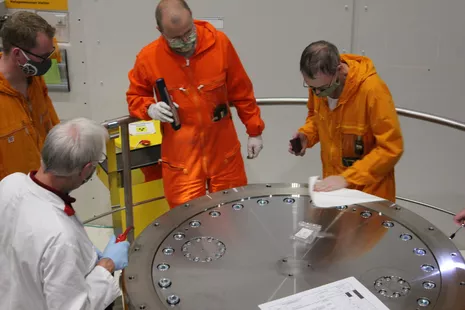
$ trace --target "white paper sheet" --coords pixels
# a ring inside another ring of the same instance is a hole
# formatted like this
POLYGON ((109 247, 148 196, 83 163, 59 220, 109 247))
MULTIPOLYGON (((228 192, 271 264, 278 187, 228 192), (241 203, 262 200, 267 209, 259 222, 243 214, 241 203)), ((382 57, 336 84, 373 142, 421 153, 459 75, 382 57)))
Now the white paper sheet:
POLYGON ((390 310, 382 302, 354 277, 351 277, 331 283, 284 298, 260 305, 258 306, 262 310, 293 310, 297 309, 308 310, 390 310))
POLYGON ((151 122, 137 122, 129 124, 129 131, 130 135, 134 136, 137 135, 143 135, 154 134, 156 131, 153 123, 151 122))
POLYGON ((325 208, 333 207, 356 204, 361 203, 365 203, 386 200, 379 197, 362 192, 357 190, 347 189, 342 189, 329 192, 314 192, 314 186, 318 179, 317 175, 309 178, 309 192, 313 203, 316 207, 325 208))

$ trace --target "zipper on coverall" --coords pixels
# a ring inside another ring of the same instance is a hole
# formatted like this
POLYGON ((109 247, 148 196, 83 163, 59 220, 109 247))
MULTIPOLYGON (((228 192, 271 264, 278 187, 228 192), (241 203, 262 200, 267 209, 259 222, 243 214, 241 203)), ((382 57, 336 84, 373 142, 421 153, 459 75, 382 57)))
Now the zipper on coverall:
MULTIPOLYGON (((196 92, 193 92, 191 96, 188 89, 182 89, 195 105, 200 126, 200 144, 202 160, 202 167, 207 178, 208 176, 207 158, 205 154, 205 135, 202 116, 201 112, 201 105, 199 97, 199 92, 202 87, 202 85, 196 89, 196 92)), ((189 82, 192 87, 194 83, 193 73, 190 68, 190 60, 186 58, 186 63, 185 67, 190 81, 189 82)))

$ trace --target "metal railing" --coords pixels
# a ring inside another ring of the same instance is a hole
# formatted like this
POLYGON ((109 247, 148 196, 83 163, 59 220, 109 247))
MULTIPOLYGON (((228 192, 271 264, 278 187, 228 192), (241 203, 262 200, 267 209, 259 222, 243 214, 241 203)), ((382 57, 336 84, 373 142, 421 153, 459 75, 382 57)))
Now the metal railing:
MULTIPOLYGON (((121 148, 123 168, 125 207, 118 206, 112 206, 112 210, 95 216, 82 222, 85 224, 120 211, 126 210, 126 226, 133 226, 133 208, 136 206, 163 199, 163 196, 136 203, 133 202, 132 184, 131 175, 131 164, 129 138, 129 124, 133 122, 139 121, 139 119, 128 116, 112 119, 101 124, 109 130, 120 128, 121 132, 121 148)), ((463 131, 465 131, 465 123, 447 118, 417 111, 401 108, 396 108, 398 115, 433 123, 463 131)), ((257 103, 261 106, 303 105, 307 103, 307 98, 258 98, 257 103)), ((419 205, 441 212, 451 215, 456 215, 452 212, 433 205, 407 198, 397 196, 396 199, 419 205)), ((127 237, 129 241, 133 241, 133 235, 127 237)), ((110 138, 115 138, 119 135, 112 134, 110 138)))

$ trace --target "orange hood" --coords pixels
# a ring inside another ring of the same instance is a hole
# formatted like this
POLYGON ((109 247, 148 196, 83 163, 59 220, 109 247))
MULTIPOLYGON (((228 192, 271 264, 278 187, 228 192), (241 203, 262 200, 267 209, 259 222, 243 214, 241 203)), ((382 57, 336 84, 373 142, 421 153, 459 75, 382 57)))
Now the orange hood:
MULTIPOLYGON (((0 73, 0 93, 15 97, 19 97, 21 95, 13 88, 12 87, 8 81, 4 76, 4 75, 0 73)), ((1 58, 1 53, 0 56, 1 58)))
POLYGON ((368 58, 364 56, 357 55, 351 54, 341 54, 341 60, 349 65, 349 70, 344 87, 343 93, 341 97, 349 98, 356 94, 361 84, 369 77, 377 74, 376 69, 372 61, 368 58))
MULTIPOLYGON (((194 25, 196 26, 197 34, 197 43, 196 50, 193 56, 197 55, 207 50, 215 44, 217 37, 217 31, 215 27, 206 21, 194 20, 194 25)), ((161 36, 160 37, 161 41, 165 48, 169 53, 174 53, 169 46, 166 40, 161 36)))

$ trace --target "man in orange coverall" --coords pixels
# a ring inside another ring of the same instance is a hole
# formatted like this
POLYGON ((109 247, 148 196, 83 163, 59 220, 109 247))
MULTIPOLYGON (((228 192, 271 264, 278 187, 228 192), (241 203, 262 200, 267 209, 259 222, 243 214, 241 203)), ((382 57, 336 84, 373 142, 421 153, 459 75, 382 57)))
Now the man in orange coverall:
POLYGON ((51 57, 55 57, 55 50, 54 39, 55 29, 51 26, 40 16, 30 12, 20 11, 2 20, 0 24, 0 34, 3 44, 3 53, 0 57, 0 180, 6 176, 15 172, 27 173, 32 170, 37 170, 40 166, 40 152, 47 133, 59 120, 49 97, 47 88, 41 76, 47 72, 51 66, 51 57))
POLYGON ((247 180, 240 145, 232 118, 229 104, 234 104, 241 120, 245 125, 249 136, 248 143, 248 158, 255 158, 263 147, 261 135, 265 127, 254 96, 253 87, 232 44, 225 34, 216 30, 210 23, 193 20, 191 11, 184 0, 162 0, 157 7, 156 14, 158 28, 162 36, 141 50, 137 57, 134 68, 129 72, 130 85, 127 95, 129 111, 132 116, 145 120, 153 119, 162 121, 163 140, 162 145, 162 171, 165 195, 171 208, 206 194, 206 187, 211 192, 247 185, 247 180), (154 102, 154 91, 155 81, 160 78, 164 78, 169 92, 178 107, 177 111, 181 121, 181 128, 175 132, 170 123, 174 120, 172 112, 166 102, 154 102))
POLYGON ((301 56, 300 69, 304 79, 304 85, 309 88, 308 115, 305 123, 293 137, 301 139, 302 151, 295 153, 290 145, 288 150, 293 154, 303 156, 306 150, 320 141, 321 147, 321 157, 323 165, 323 180, 315 184, 315 191, 330 191, 348 187, 363 191, 391 201, 395 201, 395 184, 394 167, 403 153, 403 138, 394 103, 388 87, 378 75, 371 60, 367 57, 347 54, 340 55, 336 47, 331 43, 324 41, 317 41, 306 47, 301 56))

